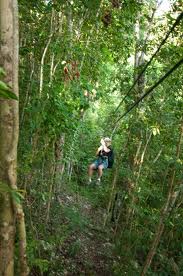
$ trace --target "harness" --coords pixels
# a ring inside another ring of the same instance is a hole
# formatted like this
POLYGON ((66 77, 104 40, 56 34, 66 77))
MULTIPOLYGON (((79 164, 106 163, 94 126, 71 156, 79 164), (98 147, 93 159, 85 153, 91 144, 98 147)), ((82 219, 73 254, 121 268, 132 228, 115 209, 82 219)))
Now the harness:
POLYGON ((109 157, 111 150, 108 152, 103 151, 105 150, 100 150, 99 153, 99 157, 101 157, 103 159, 107 159, 109 157))

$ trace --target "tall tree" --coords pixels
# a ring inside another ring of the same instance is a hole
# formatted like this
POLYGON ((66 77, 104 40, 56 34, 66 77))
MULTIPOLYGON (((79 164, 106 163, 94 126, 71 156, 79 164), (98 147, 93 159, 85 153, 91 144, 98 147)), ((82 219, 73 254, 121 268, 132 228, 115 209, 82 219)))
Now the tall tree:
POLYGON ((12 191, 17 189, 17 149, 19 129, 18 101, 14 99, 18 97, 18 20, 18 9, 16 0, 0 0, 0 17, 1 37, 0 60, 0 65, 3 69, 5 77, 4 77, 3 82, 8 91, 10 88, 13 92, 8 99, 1 98, 0 101, 0 188, 1 186, 0 202, 0 275, 10 276, 14 274, 14 253, 16 218, 18 222, 18 227, 20 251, 20 275, 27 275, 27 271, 25 249, 25 231, 24 216, 21 205, 12 201, 12 191))

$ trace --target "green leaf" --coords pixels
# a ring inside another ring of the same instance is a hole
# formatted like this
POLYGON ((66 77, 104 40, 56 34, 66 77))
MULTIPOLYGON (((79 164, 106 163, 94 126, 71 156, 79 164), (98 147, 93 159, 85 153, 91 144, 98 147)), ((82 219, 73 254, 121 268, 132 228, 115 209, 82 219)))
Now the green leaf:
POLYGON ((10 193, 11 192, 11 188, 6 184, 2 182, 0 182, 0 194, 10 193))
POLYGON ((42 271, 40 272, 46 272, 47 271, 50 264, 50 262, 49 261, 45 259, 40 259, 38 258, 34 260, 34 265, 38 267, 40 267, 38 268, 42 271))
POLYGON ((22 193, 19 192, 22 190, 13 190, 12 188, 11 192, 12 198, 17 204, 21 204, 21 200, 25 198, 24 197, 22 193))
POLYGON ((1 97, 7 99, 11 99, 18 100, 18 98, 11 90, 3 81, 0 81, 0 99, 1 97))
POLYGON ((7 84, 2 81, 0 81, 0 89, 4 91, 11 91, 10 88, 6 85, 7 84))
POLYGON ((1 66, 0 69, 0 77, 3 76, 7 75, 6 74, 3 68, 1 66))
POLYGON ((0 182, 0 194, 5 194, 9 193, 14 201, 18 204, 20 204, 22 199, 24 199, 24 197, 25 191, 23 190, 17 190, 13 189, 6 184, 7 183, 0 182))

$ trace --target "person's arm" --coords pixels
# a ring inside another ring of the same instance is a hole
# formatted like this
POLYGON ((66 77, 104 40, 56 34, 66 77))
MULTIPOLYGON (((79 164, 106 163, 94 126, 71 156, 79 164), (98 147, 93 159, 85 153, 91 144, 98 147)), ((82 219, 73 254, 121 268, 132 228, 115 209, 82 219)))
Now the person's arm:
POLYGON ((106 147, 108 146, 104 145, 103 147, 104 151, 108 153, 109 151, 110 153, 110 149, 106 147))
POLYGON ((105 142, 103 138, 102 138, 100 142, 103 147, 105 144, 105 142))
POLYGON ((103 148, 103 146, 101 146, 97 149, 96 156, 100 155, 99 154, 99 153, 103 148))
POLYGON ((104 151, 108 153, 109 151, 110 153, 110 149, 108 148, 107 147, 103 138, 101 140, 102 148, 104 151))

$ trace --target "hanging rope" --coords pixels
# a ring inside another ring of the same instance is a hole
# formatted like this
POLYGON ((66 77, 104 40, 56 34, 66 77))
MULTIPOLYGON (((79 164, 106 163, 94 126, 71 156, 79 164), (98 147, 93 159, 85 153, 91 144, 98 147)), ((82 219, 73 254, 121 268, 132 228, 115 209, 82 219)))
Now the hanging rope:
POLYGON ((115 114, 118 110, 126 98, 130 93, 137 83, 147 68, 151 63, 154 58, 160 50, 161 48, 165 43, 169 36, 174 30, 175 28, 180 22, 183 17, 183 11, 177 18, 173 25, 170 29, 166 35, 167 36, 163 39, 155 53, 154 53, 149 61, 145 66, 141 72, 138 77, 134 82, 128 91, 119 104, 115 110, 114 113, 115 114))
POLYGON ((123 118, 131 111, 146 97, 161 83, 180 66, 183 62, 183 57, 179 62, 174 65, 167 73, 156 82, 153 86, 148 89, 147 90, 131 107, 119 117, 115 123, 115 126, 113 131, 112 134, 113 135, 117 128, 117 126, 120 120, 123 118))

